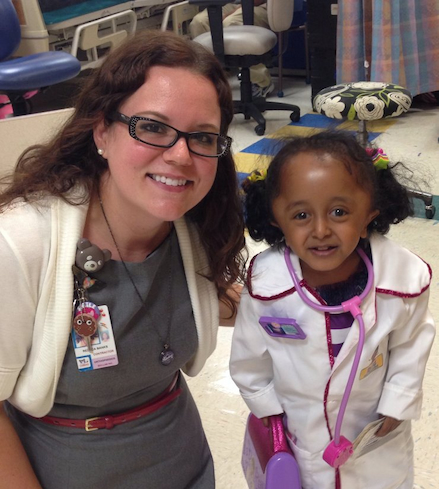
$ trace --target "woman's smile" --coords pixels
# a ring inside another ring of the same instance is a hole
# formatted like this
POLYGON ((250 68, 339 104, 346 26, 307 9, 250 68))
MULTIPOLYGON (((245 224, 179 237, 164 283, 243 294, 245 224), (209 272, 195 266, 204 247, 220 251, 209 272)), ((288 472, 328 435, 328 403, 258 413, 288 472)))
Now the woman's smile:
POLYGON ((174 179, 163 175, 153 174, 149 174, 148 176, 157 182, 163 184, 167 186, 176 187, 180 187, 185 186, 190 184, 190 181, 185 179, 174 179))

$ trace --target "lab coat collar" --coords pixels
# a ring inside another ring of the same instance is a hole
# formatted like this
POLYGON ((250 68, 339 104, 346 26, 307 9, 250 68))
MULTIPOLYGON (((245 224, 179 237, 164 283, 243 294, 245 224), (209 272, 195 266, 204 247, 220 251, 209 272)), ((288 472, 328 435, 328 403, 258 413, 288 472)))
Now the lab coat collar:
MULTIPOLYGON (((373 288, 378 293, 407 297, 416 297, 429 287, 431 280, 431 268, 417 256, 397 243, 381 235, 373 235, 370 239, 375 278, 373 288)), ((270 248, 254 257, 249 268, 247 283, 250 294, 253 298, 265 301, 275 300, 294 293, 295 289, 285 263, 283 249, 270 248)), ((299 260, 296 255, 291 254, 291 260, 300 282, 303 278, 299 260)))

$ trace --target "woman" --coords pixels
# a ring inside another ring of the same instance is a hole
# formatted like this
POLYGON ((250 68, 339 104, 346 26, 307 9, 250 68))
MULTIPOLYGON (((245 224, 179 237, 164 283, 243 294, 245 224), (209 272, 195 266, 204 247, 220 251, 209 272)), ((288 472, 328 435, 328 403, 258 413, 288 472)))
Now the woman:
POLYGON ((201 47, 169 33, 141 32, 111 53, 101 67, 93 72, 80 93, 73 115, 59 134, 48 144, 31 148, 20 158, 10 185, 0 196, 0 258, 4 275, 13 286, 3 290, 0 318, 0 399, 4 401, 0 417, 0 471, 3 487, 54 488, 214 488, 213 462, 194 402, 180 371, 196 376, 215 347, 219 314, 218 299, 233 315, 237 305, 227 292, 242 274, 243 222, 235 172, 227 130, 233 115, 231 94, 225 75, 215 58, 201 47), (94 270, 75 259, 77 243, 86 240, 98 251, 112 254, 113 260, 94 262, 94 270), (93 344, 90 339, 99 326, 112 329, 114 344, 93 344), (86 336, 87 345, 78 348, 72 341, 76 334, 86 336))

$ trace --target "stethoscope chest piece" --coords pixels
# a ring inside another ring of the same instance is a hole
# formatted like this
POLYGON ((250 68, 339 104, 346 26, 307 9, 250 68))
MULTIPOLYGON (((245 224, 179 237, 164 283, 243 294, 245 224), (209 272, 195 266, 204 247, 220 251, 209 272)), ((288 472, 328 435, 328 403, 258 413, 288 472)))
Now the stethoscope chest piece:
POLYGON ((323 458, 328 464, 334 468, 337 468, 346 463, 353 453, 353 445, 348 439, 341 435, 340 434, 339 443, 337 446, 335 440, 332 440, 325 450, 323 454, 323 458))

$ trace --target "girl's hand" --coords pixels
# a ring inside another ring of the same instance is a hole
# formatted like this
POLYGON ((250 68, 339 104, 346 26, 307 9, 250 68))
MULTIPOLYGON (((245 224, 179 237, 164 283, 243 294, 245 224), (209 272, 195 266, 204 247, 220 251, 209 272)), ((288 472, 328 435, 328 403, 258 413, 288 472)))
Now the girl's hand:
MULTIPOLYGON (((269 416, 261 418, 260 419, 265 427, 267 428, 269 425, 269 418, 272 416, 269 416)), ((276 416, 278 416, 282 414, 284 413, 282 413, 278 415, 276 416)))
POLYGON ((260 418, 262 422, 265 427, 268 427, 268 422, 269 424, 268 418, 270 417, 262 417, 264 418, 260 418))
POLYGON ((380 437, 382 437, 388 434, 397 428, 402 422, 402 420, 398 420, 394 418, 390 417, 384 417, 384 421, 380 428, 375 434, 375 436, 380 437))

